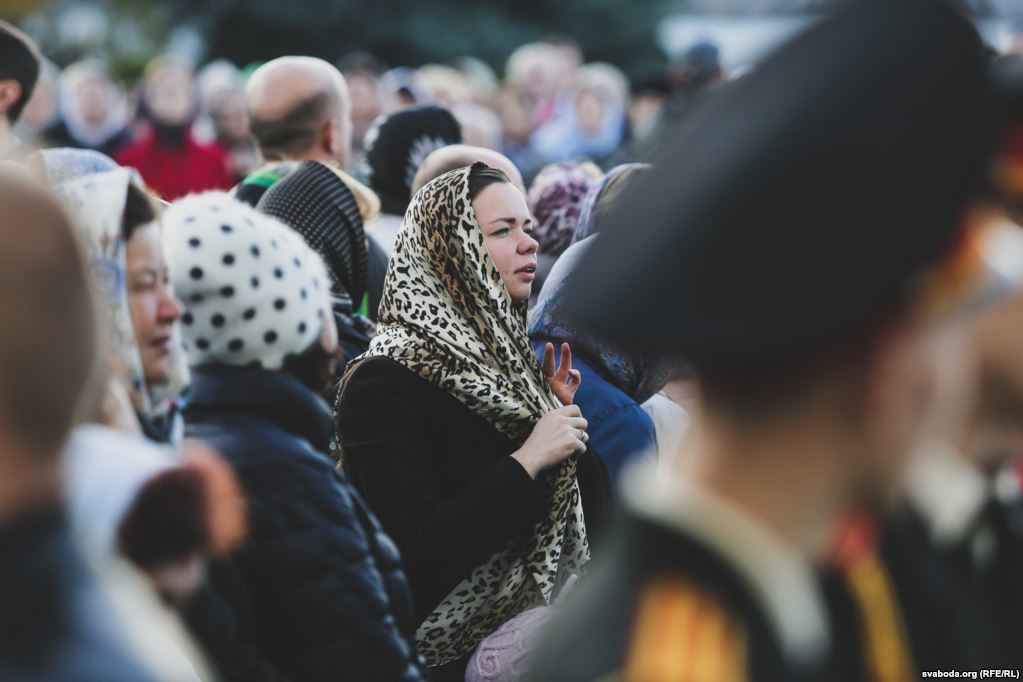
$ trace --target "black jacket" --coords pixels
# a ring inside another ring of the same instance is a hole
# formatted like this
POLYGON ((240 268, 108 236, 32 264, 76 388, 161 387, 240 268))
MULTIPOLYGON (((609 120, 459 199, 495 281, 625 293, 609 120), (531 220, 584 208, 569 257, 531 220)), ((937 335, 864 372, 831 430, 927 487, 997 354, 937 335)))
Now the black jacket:
MULTIPOLYGON (((515 444, 452 396, 389 358, 375 358, 364 361, 347 381, 338 404, 337 426, 346 469, 402 552, 417 608, 417 620, 421 622, 461 580, 517 535, 530 534, 547 513, 547 501, 541 489, 511 455, 517 448, 515 444)), ((609 507, 609 483, 598 458, 588 454, 580 458, 579 475, 588 533, 596 536, 609 507)))
MULTIPOLYGON (((371 320, 376 321, 378 310, 383 293, 389 259, 388 253, 383 249, 373 236, 367 234, 367 278, 368 316, 371 320)), ((355 302, 356 309, 360 302, 355 302)))
MULTIPOLYGON (((707 669, 723 670, 740 660, 743 682, 861 682, 866 678, 854 629, 847 631, 820 660, 811 665, 798 665, 785 655, 779 634, 747 581, 709 545, 674 528, 642 518, 624 509, 608 540, 608 552, 592 566, 585 582, 570 594, 566 606, 540 638, 539 650, 531 664, 530 682, 587 682, 600 679, 649 680, 714 679, 707 669), (732 624, 726 629, 716 629, 723 622, 732 624)), ((830 611, 842 597, 831 578, 821 579, 822 595, 830 611)), ((844 602, 842 610, 849 611, 853 605, 844 602)))
MULTIPOLYGON (((228 679, 247 680, 264 675, 271 666, 283 677, 298 680, 417 680, 426 676, 413 644, 412 606, 396 548, 325 453, 332 424, 326 403, 299 382, 286 375, 257 368, 207 367, 193 370, 191 400, 186 409, 186 435, 210 443, 230 461, 247 497, 249 526, 246 543, 213 572, 215 592, 228 604, 233 619, 234 641, 211 641, 202 627, 194 628, 228 679), (250 660, 255 653, 264 661, 250 660)), ((223 634, 224 626, 204 629, 223 634)))
POLYGON ((115 629, 131 625, 112 621, 112 611, 106 604, 93 577, 74 548, 69 537, 63 512, 55 508, 33 510, 4 525, 0 530, 0 677, 4 682, 141 682, 154 679, 135 659, 115 629))
POLYGON ((998 561, 1006 577, 1002 584, 987 584, 968 569, 970 544, 965 538, 960 546, 948 549, 935 544, 920 514, 907 506, 889 519, 882 534, 881 555, 900 604, 906 631, 919 671, 944 670, 1019 669, 1023 662, 1023 589, 1020 585, 1021 567, 1023 563, 1023 533, 1006 543, 998 561))

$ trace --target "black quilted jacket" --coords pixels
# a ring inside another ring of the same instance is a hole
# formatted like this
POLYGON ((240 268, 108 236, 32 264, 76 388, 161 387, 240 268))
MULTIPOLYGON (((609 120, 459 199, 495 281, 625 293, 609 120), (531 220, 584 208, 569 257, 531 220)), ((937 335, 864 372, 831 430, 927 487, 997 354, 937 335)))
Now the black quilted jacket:
POLYGON ((188 618, 198 639, 204 643, 223 676, 229 680, 290 679, 303 682, 322 680, 420 680, 428 676, 415 650, 413 610, 398 551, 345 478, 335 470, 326 453, 332 422, 328 407, 319 397, 290 376, 257 368, 211 367, 194 369, 191 399, 186 409, 186 435, 210 443, 231 462, 247 497, 249 531, 246 543, 221 565, 213 567, 211 587, 188 618))

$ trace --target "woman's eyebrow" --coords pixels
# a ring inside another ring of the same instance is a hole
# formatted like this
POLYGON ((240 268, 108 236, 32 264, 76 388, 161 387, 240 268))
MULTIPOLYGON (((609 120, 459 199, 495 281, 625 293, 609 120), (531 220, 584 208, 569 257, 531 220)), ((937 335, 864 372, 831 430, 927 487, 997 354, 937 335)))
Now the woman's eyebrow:
POLYGON ((517 219, 513 217, 505 217, 501 218, 498 218, 489 222, 488 224, 492 224, 500 222, 505 222, 513 224, 517 223, 517 219))

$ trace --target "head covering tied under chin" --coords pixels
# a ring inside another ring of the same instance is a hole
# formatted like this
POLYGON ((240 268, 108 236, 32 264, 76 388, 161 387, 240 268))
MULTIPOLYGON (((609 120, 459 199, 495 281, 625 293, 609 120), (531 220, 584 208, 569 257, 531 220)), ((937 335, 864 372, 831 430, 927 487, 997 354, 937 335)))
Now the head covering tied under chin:
POLYGON ((528 330, 531 338, 555 342, 568 342, 574 352, 580 353, 619 389, 639 403, 645 402, 665 385, 674 365, 665 354, 649 353, 631 349, 624 349, 574 322, 566 304, 565 283, 600 235, 593 235, 571 245, 556 262, 540 293, 532 313, 528 330))
POLYGON ((68 147, 44 149, 38 151, 39 165, 47 183, 52 186, 84 176, 113 170, 119 167, 117 163, 108 156, 98 151, 68 147))
MULTIPOLYGON (((380 325, 369 351, 351 363, 349 374, 367 357, 388 357, 446 391, 517 444, 523 442, 542 415, 559 406, 532 352, 525 329, 527 302, 513 300, 487 250, 469 198, 468 179, 474 166, 454 170, 430 182, 415 195, 405 217, 391 261, 380 308, 380 325)), ((551 496, 548 516, 534 535, 514 541, 467 577, 425 620, 416 635, 420 649, 430 665, 441 665, 469 654, 481 640, 508 619, 535 605, 549 603, 557 588, 588 560, 589 552, 575 472, 576 462, 572 457, 540 480, 551 496)))
POLYGON ((127 292, 127 241, 124 237, 122 225, 129 185, 139 181, 129 168, 117 168, 107 172, 85 175, 56 185, 53 190, 74 217, 86 253, 91 263, 94 281, 106 304, 108 337, 116 355, 134 406, 147 432, 164 440, 173 440, 180 436, 180 398, 190 380, 183 353, 179 325, 174 324, 171 334, 168 381, 158 384, 147 385, 132 321, 127 292))
POLYGON ((571 241, 573 245, 597 233, 599 229, 597 222, 597 208, 602 196, 611 184, 617 178, 636 169, 647 168, 646 164, 638 163, 627 163, 613 167, 591 186, 581 203, 579 215, 571 241))
POLYGON ((593 186, 601 181, 602 176, 599 168, 590 161, 567 161, 547 166, 537 175, 529 189, 527 200, 530 210, 537 222, 533 235, 539 244, 539 254, 557 257, 570 245, 579 220, 583 203, 593 186))

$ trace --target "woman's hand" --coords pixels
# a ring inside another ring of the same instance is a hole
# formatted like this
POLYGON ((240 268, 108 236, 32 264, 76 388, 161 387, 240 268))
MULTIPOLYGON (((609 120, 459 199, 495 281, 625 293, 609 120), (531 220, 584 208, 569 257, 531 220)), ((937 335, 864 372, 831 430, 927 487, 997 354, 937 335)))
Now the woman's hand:
POLYGON ((535 425, 532 432, 520 449, 511 455, 519 462, 534 479, 539 472, 557 465, 572 454, 585 452, 589 437, 586 433, 587 423, 577 406, 571 405, 547 412, 535 425))
POLYGON ((571 405, 581 383, 581 373, 577 370, 572 369, 571 352, 568 342, 561 345, 561 356, 559 365, 555 369, 554 352, 554 344, 549 342, 545 344, 542 365, 544 374, 555 395, 563 405, 571 405))

